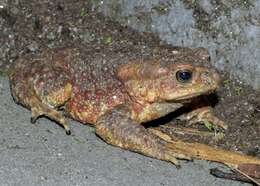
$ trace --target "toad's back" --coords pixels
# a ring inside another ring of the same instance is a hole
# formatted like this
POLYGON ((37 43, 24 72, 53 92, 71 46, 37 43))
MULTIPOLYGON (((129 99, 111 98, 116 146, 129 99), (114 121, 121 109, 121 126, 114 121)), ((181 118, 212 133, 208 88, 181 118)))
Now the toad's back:
POLYGON ((75 48, 59 48, 61 49, 49 50, 45 50, 41 53, 37 55, 29 55, 19 59, 19 60, 14 67, 10 75, 12 92, 16 101, 30 108, 31 106, 30 99, 36 91, 37 96, 46 104, 53 107, 62 106, 66 102, 65 107, 66 111, 71 117, 84 123, 95 123, 98 117, 109 109, 111 109, 117 105, 124 103, 127 97, 123 84, 116 78, 116 68, 123 60, 119 58, 112 62, 107 60, 101 53, 92 54, 92 61, 90 57, 86 60, 79 49, 75 48), (71 84, 71 91, 67 88, 64 92, 64 88, 68 83, 71 84), (48 94, 51 97, 55 97, 53 101, 50 101, 50 98, 46 98, 48 94), (53 96, 53 94, 57 94, 57 96, 53 96))
POLYGON ((105 57, 100 54, 93 56, 93 60, 85 60, 83 56, 80 55, 83 54, 74 50, 78 49, 68 49, 65 54, 63 49, 58 55, 58 52, 56 57, 61 57, 61 61, 63 61, 67 65, 66 70, 69 71, 71 77, 73 88, 73 94, 71 98, 66 105, 66 112, 70 114, 71 117, 84 123, 88 123, 95 124, 97 119, 108 110, 110 110, 117 105, 125 103, 128 98, 128 96, 123 84, 117 79, 116 74, 116 67, 124 61, 119 58, 112 62, 107 60, 105 57))

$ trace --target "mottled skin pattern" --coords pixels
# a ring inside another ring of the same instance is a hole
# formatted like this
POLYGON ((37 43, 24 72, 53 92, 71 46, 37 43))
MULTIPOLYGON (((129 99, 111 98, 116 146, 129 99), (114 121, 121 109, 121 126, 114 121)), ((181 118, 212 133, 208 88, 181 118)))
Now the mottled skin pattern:
MULTIPOLYGON (((69 125, 63 115, 57 109, 64 108, 66 114, 74 119, 86 124, 91 124, 95 125, 97 134, 105 141, 110 144, 141 153, 148 156, 163 160, 169 161, 177 165, 176 158, 190 159, 184 155, 174 153, 174 149, 171 149, 166 142, 152 133, 142 126, 144 122, 159 118, 187 104, 197 96, 208 94, 214 91, 218 86, 219 82, 219 78, 217 74, 214 70, 194 65, 197 60, 207 61, 209 57, 207 52, 203 49, 193 50, 190 49, 175 51, 176 55, 174 62, 155 60, 145 60, 126 61, 123 57, 108 61, 100 53, 98 57, 93 57, 93 61, 84 59, 82 54, 82 50, 74 48, 60 48, 62 49, 44 50, 41 54, 35 55, 30 55, 19 59, 10 74, 10 83, 11 91, 15 101, 32 110, 32 121, 35 122, 38 117, 42 115, 46 116, 56 121, 63 126, 68 134, 70 133, 69 125), (187 71, 193 74, 187 81, 183 81, 177 77, 177 73, 181 71, 187 71), (188 58, 190 63, 183 64, 188 58)), ((210 122, 219 127, 226 128, 223 122, 213 115, 210 107, 197 107, 192 111, 179 118, 192 122, 210 122)))

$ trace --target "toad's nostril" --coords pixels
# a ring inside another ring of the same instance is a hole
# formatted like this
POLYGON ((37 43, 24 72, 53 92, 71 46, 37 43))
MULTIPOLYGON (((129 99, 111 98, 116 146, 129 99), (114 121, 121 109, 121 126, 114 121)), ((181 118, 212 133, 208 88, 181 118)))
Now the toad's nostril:
POLYGON ((214 78, 212 77, 213 73, 212 75, 209 71, 205 71, 201 73, 201 79, 203 83, 203 84, 210 85, 214 83, 214 78))
POLYGON ((220 81, 220 79, 219 75, 215 70, 211 69, 209 70, 204 70, 202 71, 200 76, 203 82, 209 84, 214 84, 218 85, 220 81))
POLYGON ((201 73, 201 76, 202 80, 208 80, 210 77, 210 75, 208 71, 205 71, 201 73))

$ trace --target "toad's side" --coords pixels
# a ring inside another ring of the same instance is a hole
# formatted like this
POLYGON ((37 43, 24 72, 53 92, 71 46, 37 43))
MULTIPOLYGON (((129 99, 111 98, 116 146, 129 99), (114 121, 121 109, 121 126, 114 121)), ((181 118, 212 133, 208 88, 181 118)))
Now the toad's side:
MULTIPOLYGON (((65 112, 74 119, 83 123, 95 125, 97 134, 108 143, 122 148, 141 153, 145 155, 177 164, 176 158, 191 159, 186 155, 177 152, 164 140, 143 127, 142 123, 159 118, 189 103, 198 96, 212 93, 218 86, 219 78, 216 72, 211 69, 196 66, 191 63, 181 64, 181 58, 176 57, 175 63, 164 62, 159 60, 137 61, 128 61, 118 58, 115 61, 111 62, 102 57, 93 58, 93 61, 86 61, 82 55, 82 51, 75 48, 61 48, 63 49, 46 50, 38 55, 20 58, 10 74, 10 85, 12 94, 16 102, 21 104, 31 110, 32 114, 32 121, 35 122, 38 117, 42 115, 46 116, 60 123, 65 129, 68 134, 70 133, 69 125, 63 115, 57 109, 64 108, 65 112)), ((192 122, 210 122, 214 124, 218 127, 226 128, 225 124, 213 115, 210 107, 194 107, 194 110, 179 118, 192 122)), ((194 60, 199 59, 204 60, 204 55, 200 56, 198 52, 193 52, 194 60)))

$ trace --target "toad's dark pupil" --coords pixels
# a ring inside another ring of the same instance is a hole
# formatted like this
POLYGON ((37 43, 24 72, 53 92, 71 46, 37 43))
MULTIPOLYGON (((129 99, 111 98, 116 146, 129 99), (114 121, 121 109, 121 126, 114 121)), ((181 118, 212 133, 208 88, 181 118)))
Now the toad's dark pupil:
POLYGON ((186 82, 190 80, 192 76, 192 73, 190 71, 186 70, 181 70, 176 73, 177 79, 178 81, 182 82, 186 82))

